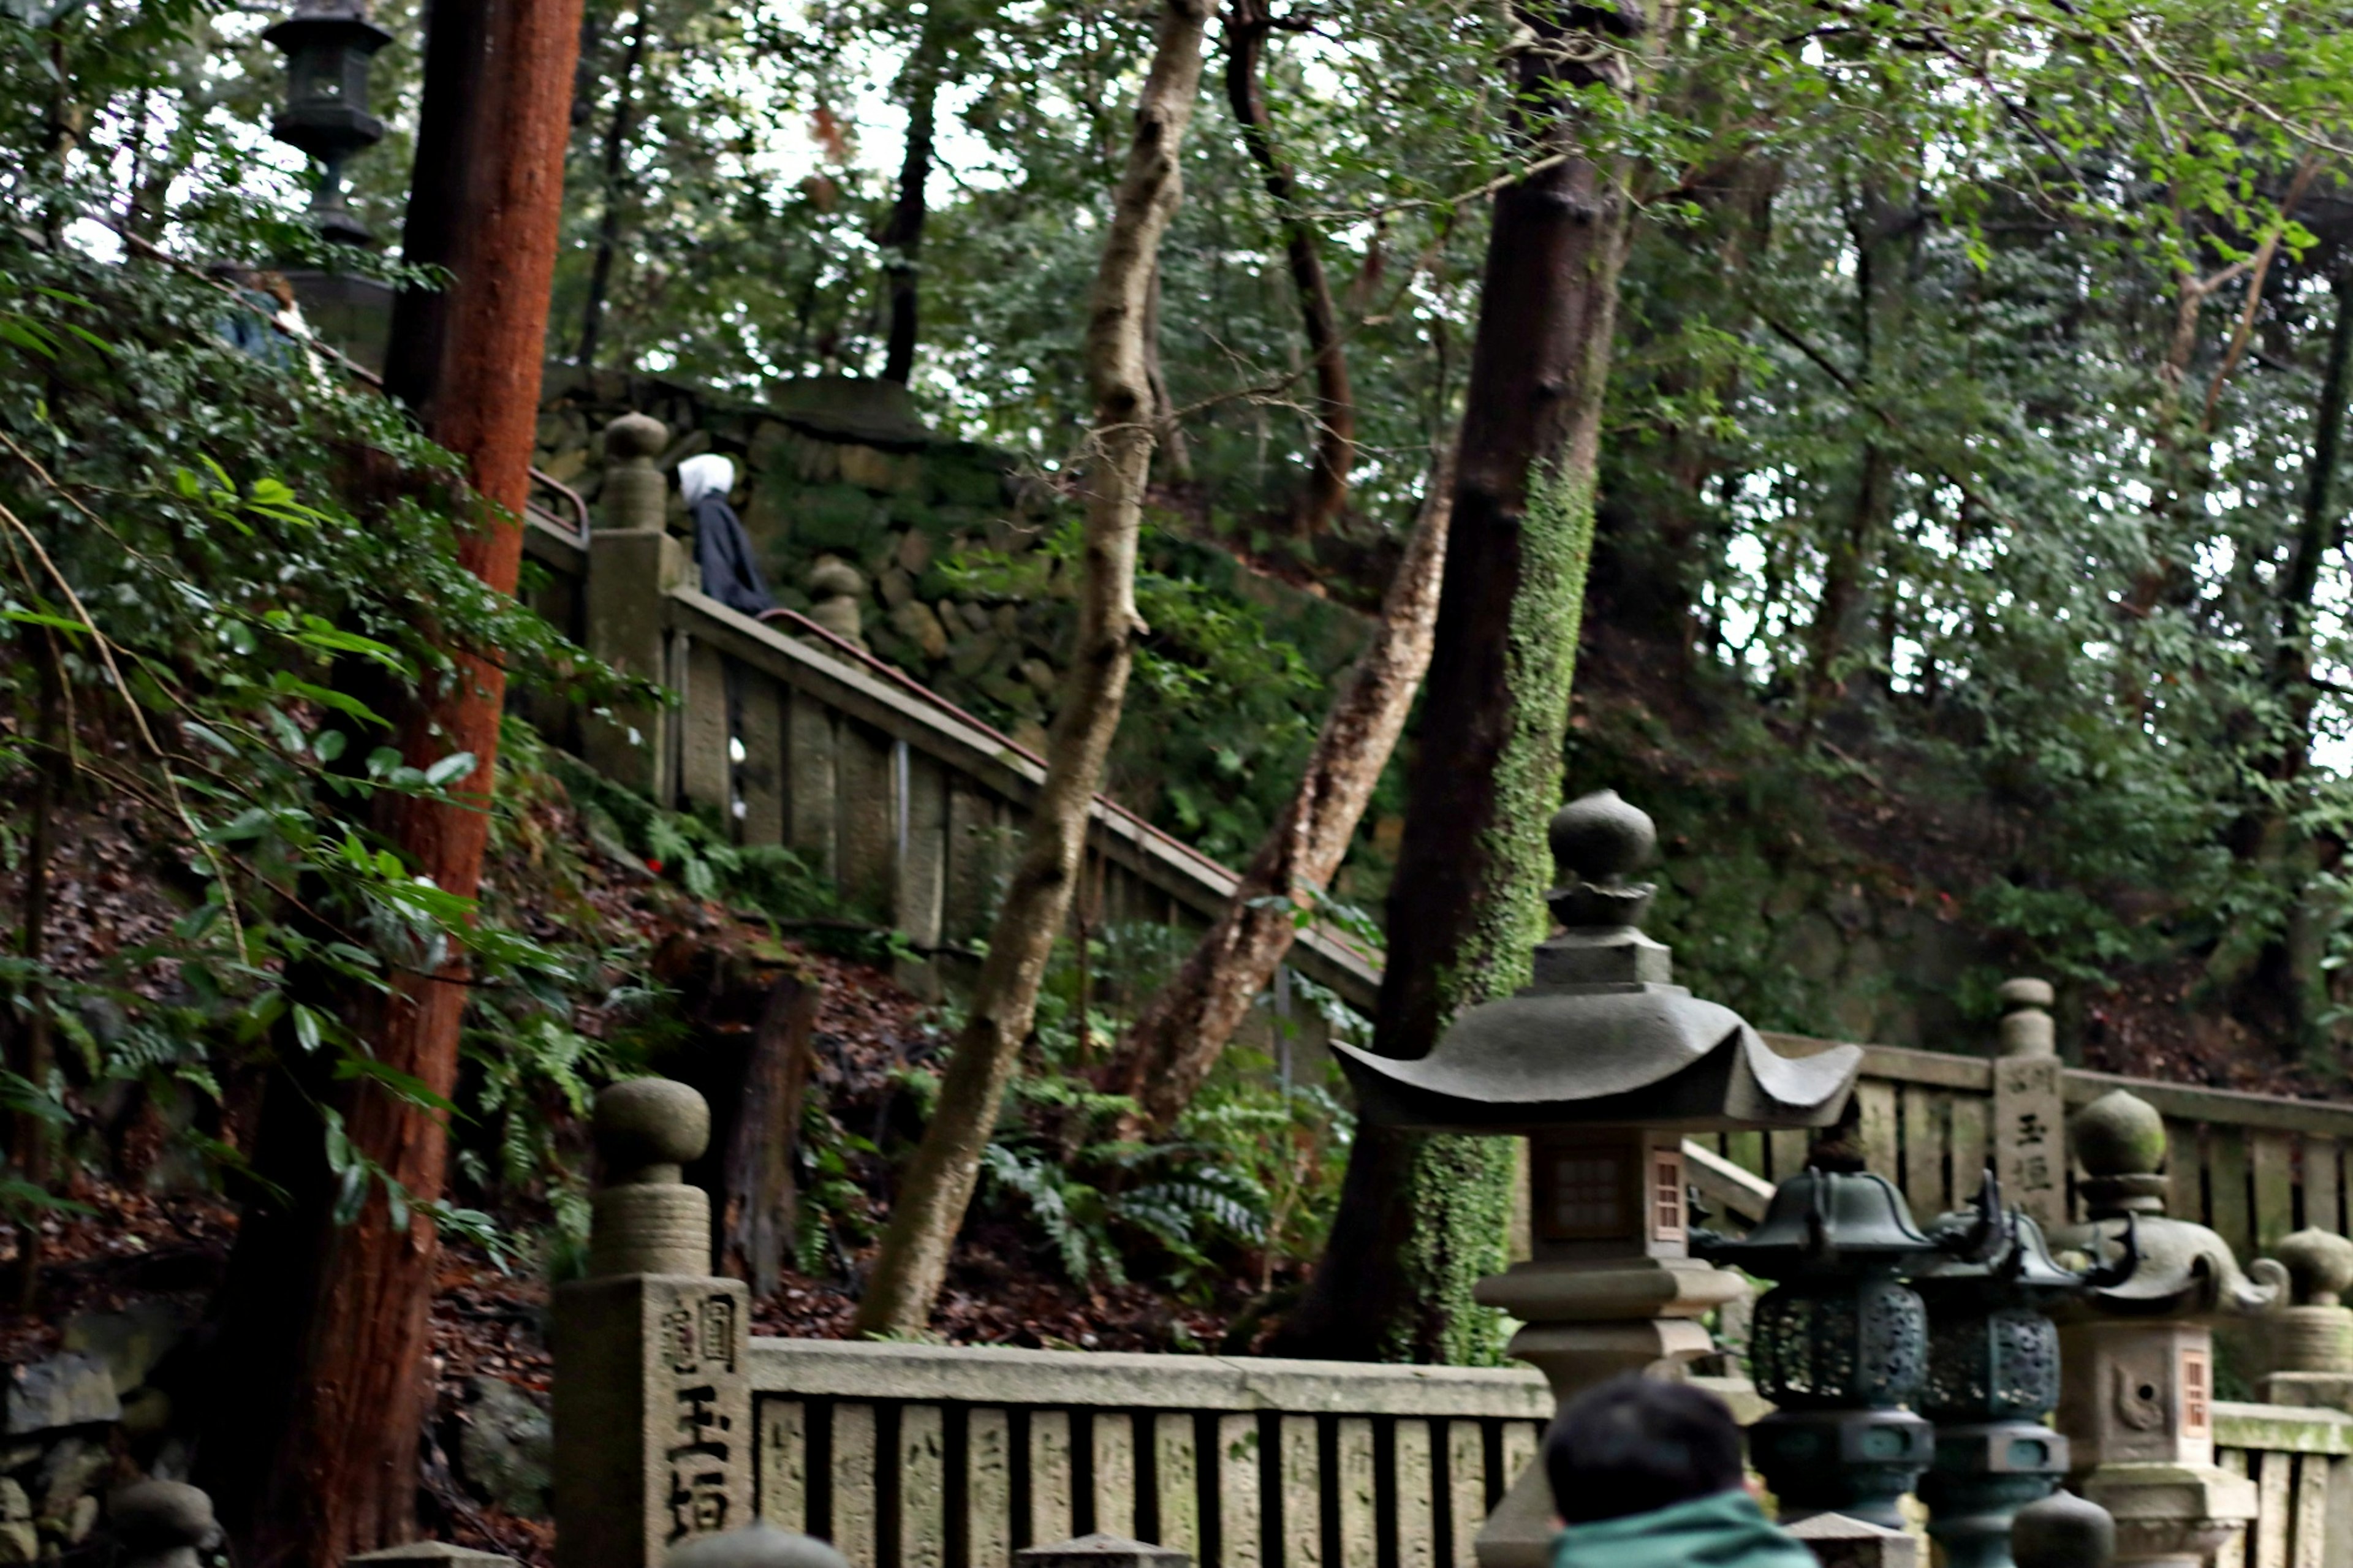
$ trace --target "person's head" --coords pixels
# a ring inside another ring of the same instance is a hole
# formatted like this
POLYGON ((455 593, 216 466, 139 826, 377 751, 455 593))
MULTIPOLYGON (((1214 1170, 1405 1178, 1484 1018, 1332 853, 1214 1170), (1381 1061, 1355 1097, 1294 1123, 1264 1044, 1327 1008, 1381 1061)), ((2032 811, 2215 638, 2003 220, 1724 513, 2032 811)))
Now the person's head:
POLYGON ((1543 1458, 1558 1511, 1565 1522, 1577 1524, 1643 1513, 1743 1487, 1742 1437, 1730 1410, 1719 1398, 1688 1384, 1658 1381, 1629 1373, 1590 1388, 1567 1404, 1546 1435, 1543 1458))
POLYGON ((733 486, 734 466, 731 459, 721 455, 705 453, 685 459, 678 465, 677 475, 683 500, 691 508, 705 496, 714 494, 723 500, 733 486))

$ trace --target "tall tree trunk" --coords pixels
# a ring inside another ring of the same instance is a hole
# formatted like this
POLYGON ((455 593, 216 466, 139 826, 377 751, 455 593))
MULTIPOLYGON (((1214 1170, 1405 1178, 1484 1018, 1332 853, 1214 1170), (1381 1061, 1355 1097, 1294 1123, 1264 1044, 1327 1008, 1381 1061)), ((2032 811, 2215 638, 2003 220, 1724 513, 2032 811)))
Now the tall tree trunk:
POLYGON ((1147 1006, 1124 1044, 1124 1083, 1154 1133, 1170 1130, 1291 947, 1296 933, 1295 911, 1331 882, 1400 732, 1430 659, 1453 498, 1454 465, 1451 452, 1442 456, 1430 479, 1419 521, 1388 588, 1373 637, 1328 713, 1296 792, 1261 844, 1219 917, 1196 945, 1177 974, 1147 1006))
POLYGON ((1266 40, 1273 26, 1268 0, 1228 0, 1226 92, 1246 150, 1261 169, 1282 227, 1286 259, 1299 299, 1303 328, 1315 375, 1316 439, 1307 489, 1293 512, 1294 531, 1310 538, 1329 529, 1345 509, 1356 452, 1356 409, 1334 298, 1321 256, 1320 236, 1303 213, 1294 174, 1280 156, 1261 82, 1266 40))
MULTIPOLYGON (((1694 596, 1704 567, 1704 535, 1715 515, 1705 492, 1723 469, 1725 449, 1707 414, 1730 405, 1739 392, 1737 363, 1670 352, 1656 378, 1654 404, 1672 413, 1619 444, 1604 468, 1587 608, 1599 647, 1624 647, 1628 658, 1663 664, 1671 681, 1689 676, 1703 629, 1694 596)), ((1745 333, 1754 315, 1740 300, 1769 242, 1772 208, 1784 172, 1773 159, 1744 153, 1704 173, 1686 185, 1704 220, 1687 241, 1660 234, 1654 243, 1669 255, 1663 286, 1655 285, 1644 319, 1627 327, 1630 362, 1660 359, 1655 348, 1699 327, 1745 333)))
POLYGON ((598 239, 584 307, 574 363, 584 367, 593 365, 601 336, 601 326, 620 239, 624 174, 632 119, 634 79, 648 45, 650 5, 640 4, 617 79, 615 105, 603 146, 598 239))
POLYGON ((926 15, 924 32, 906 72, 909 120, 895 202, 878 241, 884 251, 889 311, 886 359, 881 379, 904 384, 912 379, 919 325, 920 283, 918 260, 926 216, 926 186, 934 159, 936 100, 940 83, 941 6, 936 2, 926 15))
MULTIPOLYGON (((409 1208, 396 1220, 382 1192, 372 1193, 351 1223, 336 1225, 312 1088, 280 1070, 269 1087, 262 1155, 291 1201, 248 1207, 221 1305, 220 1363, 230 1384, 202 1453, 247 1568, 337 1568, 346 1558, 411 1537, 438 1238, 424 1208, 443 1193, 447 1130, 439 1117, 366 1079, 334 1086, 325 1104, 340 1111, 352 1146, 406 1192, 409 1208)), ((516 585, 561 198, 569 104, 580 20, 577 0, 480 0, 434 9, 404 253, 449 272, 446 291, 403 293, 396 308, 385 383, 433 438, 464 460, 470 483, 458 560, 495 593, 516 585)), ((459 752, 476 759, 452 805, 387 795, 376 826, 414 873, 461 898, 480 883, 505 675, 492 650, 451 649, 455 672, 396 711, 397 749, 419 768, 459 752)), ((445 1098, 454 1089, 469 975, 455 959, 434 973, 396 974, 387 994, 347 1001, 343 1014, 373 1059, 445 1098)))
POLYGON ((2327 946, 2308 891, 2316 866, 2313 845, 2295 832, 2294 802, 2305 798, 2307 788, 2299 782, 2309 763, 2316 696, 2312 671, 2314 607, 2323 558, 2337 542, 2336 484, 2353 373, 2353 265, 2341 265, 2332 280, 2336 310, 2325 361, 2305 495, 2289 567, 2279 590, 2276 637, 2270 668, 2271 692, 2284 721, 2273 739, 2277 749, 2259 764, 2281 792, 2262 795, 2232 828, 2232 847, 2242 860, 2255 863, 2284 890, 2287 912, 2281 924, 2264 931, 2260 948, 2219 953, 2234 1016, 2277 1038, 2290 1054, 2322 1044, 2319 1016, 2327 1005, 2327 980, 2318 964, 2327 946))
MULTIPOLYGON (((1856 413, 1862 433, 1854 481, 1843 519, 1826 543, 1822 589, 1808 634, 1807 721, 1811 725, 1850 689, 1836 669, 1851 650, 1864 644, 1870 631, 1872 599, 1866 578, 1878 563, 1895 515, 1902 465, 1872 406, 1891 395, 1900 363, 1923 218, 1915 185, 1908 182, 1891 192, 1866 188, 1854 220, 1862 374, 1857 377, 1856 413)), ((1873 689, 1883 689, 1884 675, 1872 676, 1873 689)))
POLYGON ((989 949, 933 1115, 902 1182, 855 1322, 859 1333, 914 1332, 926 1325, 1010 1078, 1033 1022, 1038 989, 1075 889, 1092 801, 1118 721, 1141 624, 1134 604, 1134 576, 1142 504, 1154 443, 1154 401, 1145 368, 1145 332, 1149 290, 1161 240, 1180 197, 1180 151, 1198 90, 1209 0, 1163 0, 1153 54, 1090 305, 1084 355, 1094 404, 1083 532, 1076 656, 1063 682, 1048 748, 1046 776, 1033 808, 1021 856, 992 929, 989 949))
MULTIPOLYGON (((1461 435, 1453 524, 1389 910, 1388 958, 1372 1048, 1399 1058, 1424 1056, 1456 1014, 1525 983, 1551 870, 1545 829, 1556 804, 1592 528, 1592 495, 1617 295, 1630 217, 1620 169, 1582 156, 1575 94, 1599 86, 1630 96, 1635 51, 1589 30, 1639 28, 1638 14, 1517 0, 1514 14, 1533 36, 1517 53, 1513 99, 1523 156, 1555 162, 1505 188, 1496 198, 1461 435)), ((1273 1354, 1482 1363, 1498 1359, 1495 1321, 1471 1298, 1474 1279, 1503 1267, 1514 1152, 1506 1139, 1422 1135, 1366 1125, 1356 1137, 1328 1247, 1303 1299, 1274 1338, 1273 1354)))

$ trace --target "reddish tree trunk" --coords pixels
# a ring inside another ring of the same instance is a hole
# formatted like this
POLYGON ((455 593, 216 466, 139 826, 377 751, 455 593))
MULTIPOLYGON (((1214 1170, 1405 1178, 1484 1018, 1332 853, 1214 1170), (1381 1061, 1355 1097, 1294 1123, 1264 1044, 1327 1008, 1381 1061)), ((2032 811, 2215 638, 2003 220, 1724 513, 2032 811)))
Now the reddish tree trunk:
MULTIPOLYGON (((204 1458, 247 1568, 336 1568, 345 1558, 413 1536, 429 1307, 437 1279, 433 1226, 417 1208, 396 1226, 380 1191, 346 1226, 333 1224, 311 1086, 281 1073, 272 1084, 256 1158, 267 1173, 282 1175, 287 1202, 249 1210, 222 1303, 224 1371, 237 1380, 235 1408, 220 1410, 204 1458)), ((414 411, 429 435, 463 459, 473 488, 458 559, 493 590, 511 594, 516 583, 557 233, 569 108, 580 25, 580 0, 447 0, 433 7, 405 258, 446 268, 453 279, 445 292, 404 294, 396 310, 385 387, 414 411)), ((477 764, 454 791, 466 806, 390 796, 377 825, 416 873, 462 897, 479 886, 504 684, 496 659, 455 649, 456 674, 399 709, 397 747, 417 766, 464 751, 477 764)), ((342 1008, 372 1058, 445 1097, 454 1089, 468 975, 455 963, 431 975, 402 975, 388 994, 342 1008)), ((353 1144, 422 1206, 443 1193, 447 1129, 439 1118, 364 1082, 335 1095, 353 1144)))

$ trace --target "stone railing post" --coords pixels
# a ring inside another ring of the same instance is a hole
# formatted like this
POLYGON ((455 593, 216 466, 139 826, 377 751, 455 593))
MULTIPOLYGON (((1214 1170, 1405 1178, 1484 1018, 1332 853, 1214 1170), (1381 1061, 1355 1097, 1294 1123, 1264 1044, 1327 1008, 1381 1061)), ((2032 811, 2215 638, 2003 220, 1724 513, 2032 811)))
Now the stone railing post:
POLYGON ((2319 1229, 2306 1229, 2284 1238, 2274 1250, 2277 1258, 2288 1270, 2295 1304, 2281 1311, 2277 1335, 2272 1336, 2274 1368, 2263 1384, 2265 1403, 2353 1412, 2353 1309, 2343 1304, 2344 1294, 2353 1288, 2353 1240, 2319 1229))
MULTIPOLYGON (((2004 1198, 2047 1231, 2069 1224, 2064 1184, 2067 1168, 2062 1062, 2056 1052, 2053 1022, 2048 1011, 2055 997, 2052 985, 2042 979, 2015 978, 2002 984, 1999 1055, 1993 1065, 1992 1131, 1995 1171, 2004 1198)), ((1955 1172, 1957 1184, 1964 1173, 1955 1172)))
MULTIPOLYGON (((628 413, 614 420, 604 432, 607 464, 599 501, 604 515, 590 539, 585 619, 587 651, 625 675, 659 682, 670 681, 663 595, 687 575, 687 558, 681 542, 666 530, 667 480, 654 462, 670 439, 667 426, 648 416, 628 413)), ((591 714, 584 719, 586 759, 597 772, 667 805, 675 790, 669 713, 663 709, 626 704, 606 717, 591 714)))
POLYGON ((702 1154, 709 1140, 709 1109, 700 1094, 683 1084, 647 1078, 607 1088, 596 1101, 595 1133, 605 1180, 594 1201, 588 1278, 557 1287, 554 1302, 555 1555, 559 1568, 653 1568, 670 1549, 691 1538, 731 1530, 752 1519, 752 1426, 748 1369, 749 1293, 742 1282, 712 1277, 711 1210, 706 1194, 681 1180, 681 1166, 702 1154))

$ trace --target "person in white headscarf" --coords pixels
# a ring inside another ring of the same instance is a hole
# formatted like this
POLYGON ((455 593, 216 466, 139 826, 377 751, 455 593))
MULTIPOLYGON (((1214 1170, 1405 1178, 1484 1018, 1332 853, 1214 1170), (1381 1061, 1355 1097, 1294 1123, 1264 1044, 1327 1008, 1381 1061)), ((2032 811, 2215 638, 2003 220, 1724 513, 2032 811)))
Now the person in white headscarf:
POLYGON ((734 479, 734 464, 727 457, 706 453, 681 461, 676 474, 695 531, 694 549, 703 594, 741 613, 757 617, 776 607, 758 568, 748 536, 727 499, 734 479))

